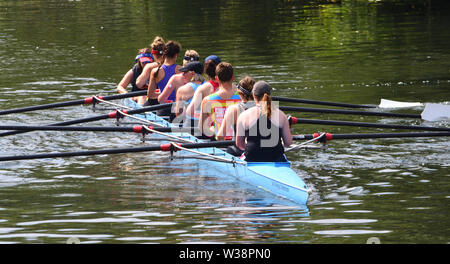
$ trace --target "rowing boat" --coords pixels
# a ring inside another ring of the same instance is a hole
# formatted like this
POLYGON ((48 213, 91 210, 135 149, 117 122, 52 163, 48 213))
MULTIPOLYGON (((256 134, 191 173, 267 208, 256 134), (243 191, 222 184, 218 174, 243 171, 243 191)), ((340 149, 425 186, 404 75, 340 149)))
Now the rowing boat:
MULTIPOLYGON (((293 201, 297 204, 306 205, 311 190, 301 178, 291 167, 291 162, 246 162, 235 157, 216 147, 204 148, 195 149, 196 157, 203 161, 207 162, 206 166, 211 166, 219 173, 229 175, 237 179, 281 197, 293 201)), ((176 126, 152 112, 148 112, 144 115, 138 115, 139 117, 150 121, 154 124, 158 124, 163 127, 172 127, 176 130, 176 126)), ((194 142, 201 142, 203 141, 186 132, 172 132, 168 134, 194 142)), ((127 98, 123 101, 126 106, 134 109, 142 107, 132 100, 127 98)), ((175 155, 184 155, 188 150, 181 150, 175 155)), ((185 156, 191 158, 194 156, 185 156)))

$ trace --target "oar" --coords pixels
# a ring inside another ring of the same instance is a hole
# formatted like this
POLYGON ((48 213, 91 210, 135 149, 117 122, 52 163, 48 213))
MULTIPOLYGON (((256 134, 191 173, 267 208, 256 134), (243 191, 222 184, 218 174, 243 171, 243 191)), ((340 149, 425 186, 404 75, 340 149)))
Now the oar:
POLYGON ((0 130, 8 130, 31 131, 66 131, 89 132, 126 132, 143 133, 147 133, 151 130, 162 132, 190 132, 198 128, 172 127, 158 127, 138 125, 131 127, 122 127, 116 126, 112 127, 94 126, 40 126, 18 125, 0 125, 0 130))
MULTIPOLYGON (((4 115, 8 114, 25 112, 39 110, 55 108, 60 107, 70 106, 82 104, 91 104, 96 102, 96 99, 93 97, 88 97, 88 98, 77 100, 47 104, 20 108, 5 110, 0 111, 0 115, 4 115)), ((108 96, 96 96, 100 99, 108 101, 113 100, 122 99, 132 97, 146 95, 148 90, 144 90, 142 91, 133 92, 108 96)))
POLYGON ((441 120, 450 119, 450 105, 444 104, 435 103, 431 103, 409 102, 402 102, 384 99, 381 99, 380 103, 378 107, 382 109, 382 108, 386 109, 407 108, 414 108, 421 107, 425 106, 423 111, 421 114, 421 119, 428 121, 437 121, 441 120))
POLYGON ((313 124, 328 125, 345 126, 368 127, 379 128, 402 129, 418 130, 433 131, 450 131, 450 128, 437 127, 417 126, 404 125, 384 124, 380 124, 360 122, 341 121, 331 120, 323 120, 307 119, 292 117, 290 117, 290 124, 313 124))
POLYGON ((305 112, 323 113, 336 114, 360 115, 373 116, 395 117, 410 118, 421 118, 421 114, 408 114, 400 113, 378 112, 363 111, 347 110, 335 109, 313 108, 296 107, 290 106, 281 106, 278 108, 284 111, 305 112))
MULTIPOLYGON (((117 111, 113 111, 112 113, 106 114, 90 117, 79 119, 50 124, 45 126, 66 126, 70 125, 90 122, 102 120, 110 118, 116 118, 120 117, 121 114, 117 111)), ((125 110, 122 112, 129 114, 129 115, 142 113, 161 109, 171 107, 172 103, 166 103, 168 104, 163 104, 152 106, 131 110, 125 110)), ((5 136, 23 133, 25 133, 33 130, 23 130, 21 131, 10 131, 2 133, 0 133, 0 137, 5 136)))
MULTIPOLYGON (((337 139, 364 139, 387 138, 400 138, 423 137, 437 137, 450 136, 450 132, 410 132, 408 133, 373 133, 351 134, 337 134, 325 133, 325 137, 327 141, 337 139)), ((320 136, 319 132, 318 133, 303 135, 297 135, 293 136, 293 140, 308 140, 316 138, 320 136)))
POLYGON ((405 108, 418 107, 422 107, 423 105, 422 103, 418 102, 403 102, 385 99, 381 99, 380 102, 381 103, 377 106, 380 108, 390 108, 388 109, 397 108, 405 108))
MULTIPOLYGON (((176 148, 170 143, 166 144, 162 144, 158 146, 153 146, 130 148, 107 149, 101 150, 96 150, 73 152, 69 152, 47 153, 27 155, 6 156, 0 157, 0 161, 28 160, 32 159, 55 158, 63 157, 86 156, 112 154, 135 153, 139 152, 160 151, 176 151, 176 148)), ((184 144, 177 143, 178 146, 189 149, 198 148, 220 147, 224 147, 229 146, 234 144, 234 141, 214 141, 212 142, 190 143, 182 143, 184 144)))
POLYGON ((311 100, 307 99, 291 98, 276 96, 272 96, 273 101, 288 102, 299 103, 310 104, 321 105, 334 106, 352 108, 376 108, 376 106, 370 105, 351 104, 345 103, 333 102, 325 101, 311 100))

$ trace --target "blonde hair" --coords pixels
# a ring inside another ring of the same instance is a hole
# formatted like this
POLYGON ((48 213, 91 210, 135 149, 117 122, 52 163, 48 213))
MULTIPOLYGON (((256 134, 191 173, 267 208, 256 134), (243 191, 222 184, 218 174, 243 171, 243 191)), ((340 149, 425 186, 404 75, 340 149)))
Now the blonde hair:
MULTIPOLYGON (((184 53, 184 57, 197 58, 199 59, 199 55, 197 51, 193 50, 186 50, 185 55, 184 53)), ((189 60, 183 59, 183 66, 192 61, 194 60, 189 60)))
POLYGON ((260 101, 264 103, 261 104, 262 112, 262 114, 267 116, 268 120, 269 119, 271 118, 272 110, 272 101, 271 96, 266 93, 265 93, 260 101))
POLYGON ((206 81, 205 80, 204 76, 201 74, 195 73, 193 77, 192 77, 190 81, 193 82, 197 81, 202 82, 206 81))
POLYGON ((162 56, 165 48, 165 43, 162 37, 158 36, 156 36, 153 42, 150 46, 151 46, 152 50, 157 51, 159 52, 155 54, 153 55, 159 57, 162 56))

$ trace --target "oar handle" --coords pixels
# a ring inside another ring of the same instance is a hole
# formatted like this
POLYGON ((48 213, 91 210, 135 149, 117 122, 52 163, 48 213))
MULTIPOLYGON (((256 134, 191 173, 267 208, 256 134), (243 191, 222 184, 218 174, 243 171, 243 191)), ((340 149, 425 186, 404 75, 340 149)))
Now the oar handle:
MULTIPOLYGON (((15 113, 19 113, 53 108, 70 106, 82 104, 91 104, 96 101, 94 96, 83 99, 75 100, 48 104, 33 106, 26 107, 13 109, 5 110, 0 111, 0 115, 3 115, 15 113)), ((128 93, 106 96, 96 96, 99 98, 106 101, 122 99, 132 97, 146 95, 148 90, 143 90, 141 91, 132 92, 128 93)))
MULTIPOLYGON (((96 150, 73 152, 67 152, 47 153, 27 155, 6 156, 0 157, 0 161, 28 160, 33 159, 54 158, 67 157, 84 156, 88 156, 110 154, 115 154, 134 153, 138 152, 161 151, 175 151, 178 149, 170 143, 162 144, 158 146, 153 146, 130 148, 107 149, 101 150, 96 150)), ((211 142, 187 143, 177 144, 178 146, 189 149, 197 148, 220 147, 224 147, 229 146, 234 144, 234 141, 215 141, 211 142)))
MULTIPOLYGON (((121 114, 117 111, 114 111, 108 114, 107 114, 90 117, 86 118, 78 119, 67 121, 55 123, 47 125, 48 126, 65 126, 77 124, 90 122, 102 120, 110 118, 116 118, 121 114)), ((121 112, 127 113, 131 115, 133 114, 137 114, 161 109, 171 107, 173 103, 168 103, 164 104, 161 104, 153 106, 145 107, 137 109, 131 110, 125 110, 121 112)), ((24 133, 28 132, 33 130, 24 130, 22 131, 10 131, 2 133, 0 133, 0 137, 5 136, 24 133)))
MULTIPOLYGON (((407 132, 405 133, 372 133, 350 134, 336 134, 326 133, 325 137, 327 141, 338 139, 365 139, 388 138, 400 138, 423 137, 439 137, 450 136, 450 132, 407 132)), ((314 134, 298 135, 294 135, 293 138, 295 140, 308 140, 316 138, 320 136, 319 132, 314 134)))
POLYGON ((401 129, 419 130, 432 131, 450 131, 450 128, 437 127, 417 126, 402 125, 386 124, 379 124, 360 122, 341 121, 333 120, 324 120, 306 119, 293 117, 289 117, 290 124, 313 124, 328 125, 345 126, 368 127, 380 128, 401 129))
POLYGON ((394 113, 384 112, 374 112, 364 111, 346 110, 336 109, 314 108, 294 107, 290 106, 281 106, 278 108, 284 111, 307 112, 323 113, 338 114, 358 115, 375 116, 393 117, 412 118, 421 118, 421 115, 413 114, 394 113))
POLYGON ((310 104, 321 105, 334 106, 352 108, 376 108, 376 106, 370 105, 351 104, 345 103, 334 102, 324 101, 313 100, 307 99, 291 98, 276 96, 272 96, 272 99, 276 101, 288 102, 299 103, 310 104))
POLYGON ((150 131, 155 131, 167 133, 168 132, 189 132, 197 130, 198 128, 172 127, 156 127, 150 126, 138 125, 131 127, 122 127, 116 126, 112 127, 94 126, 42 126, 8 125, 0 125, 0 130, 8 130, 31 131, 65 131, 88 132, 123 132, 146 133, 150 133, 150 131))

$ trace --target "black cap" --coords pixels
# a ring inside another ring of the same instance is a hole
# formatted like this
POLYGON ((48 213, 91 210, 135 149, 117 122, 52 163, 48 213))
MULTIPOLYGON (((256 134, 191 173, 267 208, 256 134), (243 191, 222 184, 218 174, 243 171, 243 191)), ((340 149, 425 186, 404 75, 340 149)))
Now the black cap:
POLYGON ((203 64, 201 62, 195 61, 194 62, 190 62, 185 65, 185 66, 180 68, 179 71, 182 72, 193 71, 198 74, 202 74, 203 72, 203 64))
POLYGON ((267 94, 270 95, 271 89, 270 85, 267 82, 263 81, 259 81, 254 84, 252 91, 254 95, 259 97, 265 95, 263 94, 267 94))

